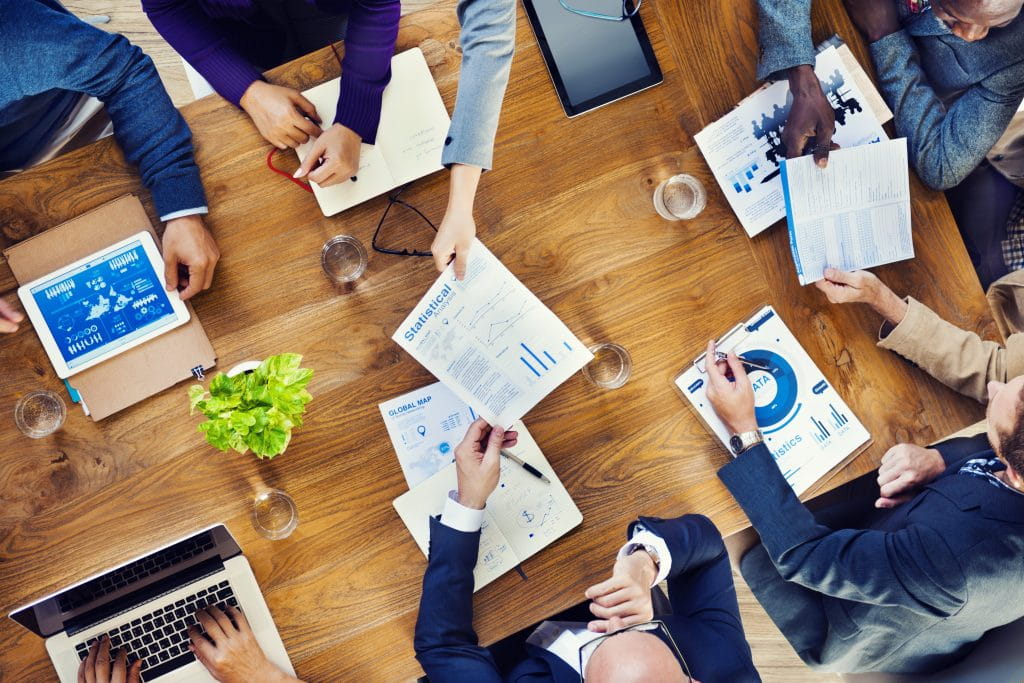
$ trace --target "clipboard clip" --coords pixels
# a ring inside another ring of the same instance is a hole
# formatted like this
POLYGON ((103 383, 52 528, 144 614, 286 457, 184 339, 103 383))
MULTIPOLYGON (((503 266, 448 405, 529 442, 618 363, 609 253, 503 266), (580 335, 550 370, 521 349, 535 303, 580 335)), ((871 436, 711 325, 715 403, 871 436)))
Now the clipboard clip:
MULTIPOLYGON (((730 341, 734 341, 732 347, 736 346, 740 340, 735 338, 739 333, 743 332, 747 324, 745 321, 737 324, 715 342, 716 349, 728 345, 730 341)), ((693 360, 693 364, 701 374, 706 374, 706 367, 705 363, 707 352, 705 351, 693 360)))

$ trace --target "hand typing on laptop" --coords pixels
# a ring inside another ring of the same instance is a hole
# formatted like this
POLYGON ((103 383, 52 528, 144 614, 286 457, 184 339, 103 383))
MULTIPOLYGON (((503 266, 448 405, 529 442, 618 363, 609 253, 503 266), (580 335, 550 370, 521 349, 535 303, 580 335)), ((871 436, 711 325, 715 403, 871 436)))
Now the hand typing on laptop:
POLYGON ((140 679, 141 660, 135 660, 129 668, 127 662, 127 654, 125 649, 121 648, 114 653, 115 657, 111 661, 111 645, 109 636, 104 636, 91 647, 87 658, 82 661, 78 670, 78 683, 139 683, 140 679))
POLYGON ((195 612, 205 634, 193 625, 188 631, 191 642, 189 649, 216 680, 226 683, 244 683, 252 681, 301 683, 298 679, 283 672, 268 659, 258 643, 244 614, 235 607, 228 607, 227 613, 213 605, 195 612))

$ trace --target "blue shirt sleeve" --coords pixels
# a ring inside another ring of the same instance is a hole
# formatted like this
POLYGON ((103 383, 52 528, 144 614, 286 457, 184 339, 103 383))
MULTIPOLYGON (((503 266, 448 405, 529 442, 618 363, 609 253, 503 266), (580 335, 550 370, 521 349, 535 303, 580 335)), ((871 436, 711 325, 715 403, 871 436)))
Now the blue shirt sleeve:
POLYGON ((758 0, 759 16, 759 37, 760 51, 757 72, 757 79, 781 78, 783 74, 778 73, 799 65, 813 65, 815 61, 815 53, 811 32, 810 9, 812 0, 758 0))

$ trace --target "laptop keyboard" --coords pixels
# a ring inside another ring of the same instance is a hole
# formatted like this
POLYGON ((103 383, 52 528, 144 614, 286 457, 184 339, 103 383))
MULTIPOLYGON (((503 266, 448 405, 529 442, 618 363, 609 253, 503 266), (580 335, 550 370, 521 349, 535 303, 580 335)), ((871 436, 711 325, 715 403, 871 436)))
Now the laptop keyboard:
MULTIPOLYGON (((224 610, 229 606, 239 607, 228 580, 210 585, 174 602, 107 632, 111 640, 111 652, 117 649, 126 649, 129 662, 140 658, 143 662, 141 676, 144 681, 149 681, 194 661, 195 657, 189 650, 188 627, 195 625, 201 634, 204 630, 195 617, 196 610, 209 606, 216 606, 224 610)), ((89 648, 104 635, 98 634, 90 639, 76 645, 76 651, 82 661, 87 657, 89 648)))

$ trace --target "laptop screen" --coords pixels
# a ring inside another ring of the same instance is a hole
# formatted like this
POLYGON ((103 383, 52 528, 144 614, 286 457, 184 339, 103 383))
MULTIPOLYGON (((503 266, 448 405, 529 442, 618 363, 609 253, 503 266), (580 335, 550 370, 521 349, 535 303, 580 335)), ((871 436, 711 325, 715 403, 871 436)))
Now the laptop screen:
POLYGON ((114 614, 108 607, 124 605, 129 608, 151 597, 171 590, 194 578, 194 573, 186 570, 213 561, 220 564, 242 552, 224 525, 217 525, 163 547, 97 576, 85 580, 15 611, 10 614, 11 619, 44 638, 48 637, 74 624, 104 619, 114 614))

